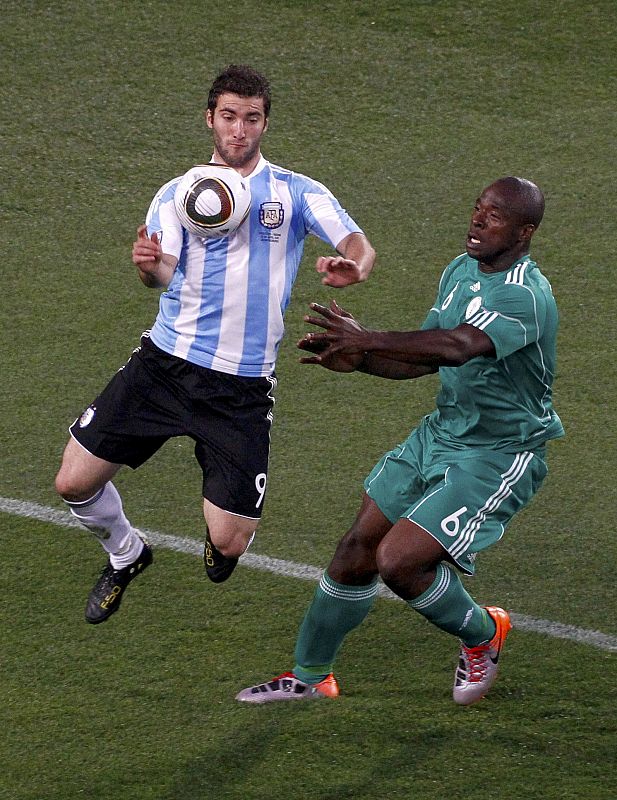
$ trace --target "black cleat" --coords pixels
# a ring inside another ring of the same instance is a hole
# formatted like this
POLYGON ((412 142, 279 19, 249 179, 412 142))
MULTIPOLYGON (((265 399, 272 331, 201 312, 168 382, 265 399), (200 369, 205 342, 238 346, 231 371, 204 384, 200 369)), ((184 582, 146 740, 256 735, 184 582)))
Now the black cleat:
POLYGON ((140 555, 133 563, 123 569, 114 569, 109 560, 92 590, 88 599, 85 612, 85 618, 88 623, 97 624, 104 622, 119 608, 123 594, 130 582, 153 562, 153 552, 148 543, 144 541, 144 546, 140 555))
POLYGON ((234 570, 238 563, 239 559, 224 556, 211 542, 209 531, 206 531, 206 537, 203 555, 206 573, 209 579, 215 583, 221 583, 227 580, 234 570))

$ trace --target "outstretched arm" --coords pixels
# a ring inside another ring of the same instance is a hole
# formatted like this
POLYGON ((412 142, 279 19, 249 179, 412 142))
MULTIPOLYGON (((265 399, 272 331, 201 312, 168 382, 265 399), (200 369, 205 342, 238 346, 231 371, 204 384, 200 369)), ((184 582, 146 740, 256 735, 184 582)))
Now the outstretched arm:
POLYGON ((148 288, 162 288, 168 286, 175 270, 177 259, 169 254, 164 254, 156 233, 148 237, 146 225, 140 225, 137 230, 137 240, 133 243, 132 254, 132 260, 138 270, 140 279, 148 288))
POLYGON ((369 330, 360 325, 350 314, 332 302, 329 308, 314 303, 309 306, 321 316, 306 316, 305 321, 325 329, 322 333, 309 333, 304 336, 299 346, 316 354, 303 362, 323 365, 333 370, 331 364, 343 357, 350 359, 354 369, 389 378, 410 378, 434 372, 441 366, 459 366, 478 356, 495 356, 495 349, 488 335, 468 324, 462 324, 451 330, 434 329, 405 332, 369 330))
POLYGON ((345 237, 339 244, 337 248, 340 255, 336 256, 326 256, 318 258, 316 264, 316 271, 322 275, 322 284, 335 288, 339 288, 366 280, 374 265, 376 254, 368 239, 364 234, 352 233, 345 237))
MULTIPOLYGON (((315 334, 307 333, 296 345, 301 349, 314 355, 300 357, 300 363, 309 364, 316 364, 333 371, 346 373, 358 371, 377 376, 396 380, 417 378, 435 372, 437 368, 401 362, 384 354, 369 352, 358 352, 348 354, 332 350, 328 341, 315 334)), ((333 300, 330 304, 330 311, 334 314, 351 320, 353 324, 358 325, 351 314, 343 309, 333 300)), ((304 317, 308 321, 310 317, 304 317)))
POLYGON ((422 377, 426 375, 432 374, 438 371, 437 367, 406 363, 384 355, 372 352, 365 352, 356 369, 357 371, 379 377, 396 380, 411 379, 422 377))

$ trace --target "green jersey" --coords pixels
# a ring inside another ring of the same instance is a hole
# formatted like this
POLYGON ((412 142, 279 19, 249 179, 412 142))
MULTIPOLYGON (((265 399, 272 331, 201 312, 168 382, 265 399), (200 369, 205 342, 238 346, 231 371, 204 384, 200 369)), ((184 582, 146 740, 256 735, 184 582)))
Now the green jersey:
POLYGON ((443 272, 435 305, 430 311, 422 329, 452 329, 463 323, 475 326, 489 336, 495 347, 496 357, 477 357, 458 367, 440 367, 441 388, 437 398, 437 409, 426 421, 435 437, 450 447, 481 447, 512 452, 536 449, 548 440, 564 435, 562 424, 552 405, 552 387, 555 371, 558 313, 550 284, 529 256, 525 256, 506 271, 488 274, 480 271, 478 261, 464 254, 450 263, 443 272))

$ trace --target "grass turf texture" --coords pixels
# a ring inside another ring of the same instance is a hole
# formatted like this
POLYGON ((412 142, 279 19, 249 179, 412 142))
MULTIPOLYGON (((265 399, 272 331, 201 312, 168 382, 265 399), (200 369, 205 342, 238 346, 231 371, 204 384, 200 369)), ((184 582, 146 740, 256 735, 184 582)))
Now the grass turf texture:
POLYGON ((454 708, 449 696, 456 644, 395 603, 380 600, 364 625, 353 634, 339 664, 344 694, 336 701, 249 709, 230 700, 240 684, 286 660, 299 613, 313 590, 306 584, 240 569, 237 582, 218 591, 203 580, 197 559, 158 551, 154 571, 134 584, 113 624, 92 628, 82 623, 84 577, 98 568, 100 559, 78 533, 58 542, 51 526, 13 519, 6 543, 16 564, 6 579, 6 595, 13 598, 7 620, 0 720, 8 734, 2 746, 6 797, 51 800, 80 797, 172 800, 201 797, 287 797, 326 798, 441 797, 452 788, 471 793, 481 779, 484 797, 609 798, 617 786, 607 770, 617 732, 615 720, 605 712, 614 702, 614 686, 605 679, 611 656, 579 645, 521 632, 513 636, 504 658, 503 675, 489 699, 471 709, 454 708), (256 596, 268 597, 264 615, 276 631, 248 621, 256 596), (571 680, 572 663, 584 661, 585 686, 571 680), (45 577, 34 583, 44 551, 46 558, 45 577), (81 570, 66 570, 66 551, 81 570))
MULTIPOLYGON (((269 159, 326 182, 371 237, 380 259, 369 283, 335 294, 322 288, 311 266, 324 247, 310 242, 287 319, 289 332, 281 350, 269 493, 255 552, 323 566, 356 509, 365 472, 434 403, 435 379, 405 383, 331 374, 298 365, 295 347, 308 301, 336 298, 370 326, 416 327, 433 301, 440 270, 462 247, 474 198, 494 178, 513 172, 536 180, 547 195, 547 216, 534 241, 534 254, 553 284, 562 314, 556 402, 569 436, 549 449, 550 474, 540 495, 512 525, 502 543, 482 558, 471 589, 481 602, 498 602, 518 612, 617 634, 614 578, 615 439, 611 414, 616 386, 614 299, 606 284, 613 262, 612 157, 616 59, 611 41, 617 18, 614 2, 326 2, 237 2, 227 15, 212 3, 9 2, 0 29, 2 172, 0 243, 4 252, 0 387, 1 495, 60 507, 51 487, 69 424, 125 360, 156 313, 157 294, 141 287, 130 264, 130 245, 152 195, 164 181, 210 155, 201 112, 210 79, 227 62, 251 62, 271 77, 275 99, 264 151, 269 159)), ((482 785, 486 797, 614 797, 616 789, 611 760, 614 656, 516 630, 508 642, 501 679, 489 700, 471 710, 456 709, 449 698, 456 646, 397 605, 383 602, 343 649, 339 670, 345 694, 337 704, 247 711, 230 700, 238 689, 288 666, 295 631, 313 587, 241 568, 226 587, 210 587, 193 558, 165 552, 128 593, 124 610, 98 631, 81 622, 85 596, 104 559, 87 536, 2 515, 4 739, 0 745, 0 798, 78 797, 175 798, 397 797, 413 791, 424 800, 482 785)), ((201 539, 200 480, 189 441, 172 442, 138 473, 121 473, 118 482, 131 520, 144 527, 201 539)))

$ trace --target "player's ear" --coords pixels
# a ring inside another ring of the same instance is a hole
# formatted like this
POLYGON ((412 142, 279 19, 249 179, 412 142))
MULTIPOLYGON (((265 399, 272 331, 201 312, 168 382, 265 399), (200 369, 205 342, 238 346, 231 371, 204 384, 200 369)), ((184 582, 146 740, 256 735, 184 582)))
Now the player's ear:
POLYGON ((521 233, 520 237, 522 241, 530 241, 535 231, 537 226, 530 223, 521 226, 521 233))
POLYGON ((206 108, 204 111, 204 117, 206 124, 208 128, 212 128, 213 126, 213 114, 211 110, 212 109, 206 108))

